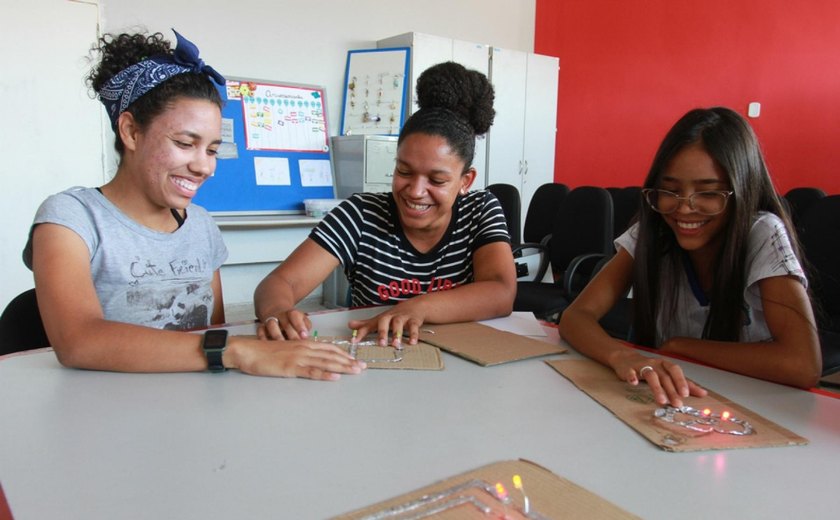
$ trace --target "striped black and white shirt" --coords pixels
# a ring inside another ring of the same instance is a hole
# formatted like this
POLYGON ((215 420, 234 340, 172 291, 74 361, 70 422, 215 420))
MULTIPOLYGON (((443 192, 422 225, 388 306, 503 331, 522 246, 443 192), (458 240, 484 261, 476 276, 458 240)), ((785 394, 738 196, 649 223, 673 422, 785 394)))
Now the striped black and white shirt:
POLYGON ((491 243, 510 240, 503 212, 498 200, 489 192, 481 190, 458 197, 453 207, 450 224, 440 242, 427 253, 419 253, 406 238, 399 220, 395 202, 391 193, 357 193, 332 210, 311 232, 310 237, 339 260, 350 283, 353 306, 388 305, 425 293, 450 289, 473 281, 472 256, 477 249, 491 243))

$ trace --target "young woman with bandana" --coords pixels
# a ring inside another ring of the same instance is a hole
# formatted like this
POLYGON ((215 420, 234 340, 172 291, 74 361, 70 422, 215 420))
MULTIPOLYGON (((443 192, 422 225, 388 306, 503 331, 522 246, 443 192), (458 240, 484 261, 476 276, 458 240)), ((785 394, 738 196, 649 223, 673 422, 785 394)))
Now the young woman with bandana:
POLYGON ((516 290, 516 274, 503 212, 495 197, 485 190, 468 192, 477 174, 472 164, 476 136, 486 133, 494 118, 492 86, 484 75, 449 61, 426 69, 417 80, 417 94, 420 109, 407 120, 399 135, 391 192, 355 194, 327 215, 302 245, 258 286, 255 296, 257 315, 263 323, 259 333, 270 338, 308 336, 310 325, 308 318, 294 307, 340 264, 351 283, 352 306, 394 305, 370 320, 349 322, 359 338, 370 332, 378 333, 380 344, 387 344, 389 332, 393 334, 392 345, 399 347, 404 331, 412 344, 416 343, 422 323, 446 323, 486 319, 510 314, 516 290))
POLYGON ((202 183, 213 173, 221 137, 221 100, 214 82, 222 86, 225 79, 200 59, 197 47, 176 32, 177 46, 173 51, 160 33, 105 35, 94 50, 102 56, 87 81, 105 106, 114 134, 120 161, 114 179, 99 188, 73 188, 50 197, 38 209, 24 253, 24 262, 33 270, 39 306, 46 332, 60 362, 68 367, 129 372, 157 372, 237 369, 255 375, 294 376, 331 380, 343 373, 358 373, 364 366, 335 346, 305 341, 279 342, 234 337, 227 340, 217 332, 204 336, 179 331, 224 322, 219 268, 228 255, 219 230, 205 210, 190 203, 202 183))

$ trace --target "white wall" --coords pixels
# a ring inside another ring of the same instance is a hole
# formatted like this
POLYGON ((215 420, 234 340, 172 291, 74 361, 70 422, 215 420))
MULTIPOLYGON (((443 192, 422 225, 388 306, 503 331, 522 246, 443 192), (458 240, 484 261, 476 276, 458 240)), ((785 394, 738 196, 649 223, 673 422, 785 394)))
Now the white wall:
POLYGON ((4 2, 0 16, 0 148, 2 152, 0 163, 0 215, 0 311, 16 294, 34 286, 31 273, 22 263, 21 255, 36 208, 46 196, 74 185, 100 185, 103 181, 100 104, 89 98, 83 78, 89 66, 85 61, 89 48, 96 38, 98 9, 96 5, 56 0, 4 2))
POLYGON ((31 274, 22 264, 19 257, 35 210, 43 197, 72 185, 99 185, 113 173, 112 137, 97 103, 87 98, 82 79, 86 71, 83 59, 96 36, 98 15, 101 32, 118 32, 139 26, 171 36, 173 27, 197 44, 205 61, 224 74, 326 86, 331 135, 338 133, 346 54, 349 49, 374 48, 376 40, 413 31, 484 43, 516 50, 533 52, 535 0, 312 0, 308 1, 264 0, 236 3, 214 0, 99 0, 86 3, 63 0, 31 0, 3 8, 1 26, 0 93, 4 94, 0 110, 0 140, 7 155, 0 164, 0 173, 5 189, 0 192, 5 224, 0 229, 0 307, 32 284, 31 274))

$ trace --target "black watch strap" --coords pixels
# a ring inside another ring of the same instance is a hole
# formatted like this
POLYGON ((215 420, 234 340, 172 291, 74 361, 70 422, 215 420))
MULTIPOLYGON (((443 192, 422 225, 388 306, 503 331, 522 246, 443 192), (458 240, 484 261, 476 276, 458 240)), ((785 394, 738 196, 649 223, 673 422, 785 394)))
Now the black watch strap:
POLYGON ((215 329, 205 331, 202 346, 208 365, 208 370, 215 373, 224 372, 226 369, 223 363, 223 354, 226 348, 228 335, 228 331, 223 329, 215 329))

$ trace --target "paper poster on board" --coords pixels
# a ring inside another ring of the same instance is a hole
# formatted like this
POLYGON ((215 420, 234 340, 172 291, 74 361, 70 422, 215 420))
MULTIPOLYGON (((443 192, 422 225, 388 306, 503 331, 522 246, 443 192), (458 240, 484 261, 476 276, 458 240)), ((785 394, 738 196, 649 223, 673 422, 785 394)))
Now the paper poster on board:
POLYGON ((283 150, 303 152, 322 152, 328 149, 329 140, 327 131, 323 98, 319 90, 294 86, 269 85, 252 82, 243 82, 240 88, 246 137, 246 148, 250 150, 283 150))
POLYGON ((218 216, 305 214, 304 199, 332 199, 335 195, 331 170, 326 93, 326 87, 261 79, 228 77, 225 86, 218 88, 223 102, 221 140, 214 175, 205 181, 193 201, 218 216))

